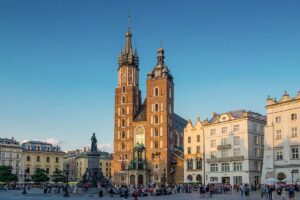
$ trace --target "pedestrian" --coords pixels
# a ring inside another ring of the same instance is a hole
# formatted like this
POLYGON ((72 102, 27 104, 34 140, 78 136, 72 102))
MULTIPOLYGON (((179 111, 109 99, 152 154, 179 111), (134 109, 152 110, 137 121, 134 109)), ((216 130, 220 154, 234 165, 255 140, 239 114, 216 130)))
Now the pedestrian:
POLYGON ((138 200, 138 193, 136 189, 134 192, 134 196, 133 194, 134 197, 134 200, 138 200))
POLYGON ((261 200, 263 200, 264 199, 265 189, 264 185, 261 185, 260 188, 260 192, 261 200))
POLYGON ((293 187, 291 185, 288 190, 288 195, 290 200, 295 200, 295 191, 293 187))
POLYGON ((239 188, 240 190, 241 198, 243 198, 244 192, 244 186, 241 184, 239 188))

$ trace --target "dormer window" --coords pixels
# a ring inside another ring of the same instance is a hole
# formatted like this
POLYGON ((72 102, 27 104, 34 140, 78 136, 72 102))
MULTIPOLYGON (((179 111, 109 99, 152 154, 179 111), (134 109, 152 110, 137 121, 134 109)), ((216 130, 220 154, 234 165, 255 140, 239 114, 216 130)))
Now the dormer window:
POLYGON ((40 148, 42 147, 38 146, 35 148, 39 151, 42 149, 40 148))
POLYGON ((31 146, 29 145, 27 145, 27 149, 30 150, 31 148, 31 146))

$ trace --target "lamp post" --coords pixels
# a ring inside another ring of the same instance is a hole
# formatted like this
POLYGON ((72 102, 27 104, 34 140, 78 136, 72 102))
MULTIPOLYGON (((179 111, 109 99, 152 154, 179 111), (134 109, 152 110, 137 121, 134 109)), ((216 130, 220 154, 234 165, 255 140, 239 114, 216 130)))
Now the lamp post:
POLYGON ((66 185, 65 192, 63 197, 70 197, 69 193, 68 192, 68 182, 69 168, 69 164, 67 164, 66 167, 66 185))
POLYGON ((166 186, 166 169, 162 170, 164 171, 163 178, 164 176, 164 186, 166 186))
POLYGON ((24 170, 24 180, 22 181, 24 181, 22 194, 27 194, 26 187, 26 182, 25 184, 26 176, 26 170, 24 170))

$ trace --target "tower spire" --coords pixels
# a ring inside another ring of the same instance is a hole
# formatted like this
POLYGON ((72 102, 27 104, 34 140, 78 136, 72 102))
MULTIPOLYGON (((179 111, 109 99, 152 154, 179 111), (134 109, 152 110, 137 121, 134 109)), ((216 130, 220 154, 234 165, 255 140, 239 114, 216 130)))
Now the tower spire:
POLYGON ((128 32, 130 32, 130 18, 131 16, 129 10, 128 12, 128 32))

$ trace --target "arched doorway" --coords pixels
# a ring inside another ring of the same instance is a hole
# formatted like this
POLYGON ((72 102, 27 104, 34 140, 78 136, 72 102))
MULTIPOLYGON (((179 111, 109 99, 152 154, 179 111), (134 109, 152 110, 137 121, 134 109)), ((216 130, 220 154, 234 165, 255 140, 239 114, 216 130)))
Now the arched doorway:
POLYGON ((131 185, 135 185, 136 184, 135 181, 135 175, 131 175, 130 178, 130 183, 131 185))
POLYGON ((138 177, 138 183, 139 185, 143 185, 144 184, 143 179, 143 175, 140 174, 138 177))
POLYGON ((196 181, 200 183, 201 185, 202 183, 202 177, 199 173, 196 177, 196 181))
POLYGON ((193 176, 192 175, 188 175, 187 178, 188 181, 192 182, 193 180, 193 176))

